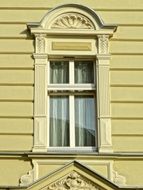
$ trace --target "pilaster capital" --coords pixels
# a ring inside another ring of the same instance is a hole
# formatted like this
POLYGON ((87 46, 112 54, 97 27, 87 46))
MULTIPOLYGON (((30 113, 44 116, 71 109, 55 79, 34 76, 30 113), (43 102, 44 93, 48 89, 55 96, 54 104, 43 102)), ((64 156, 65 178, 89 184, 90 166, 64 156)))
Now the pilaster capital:
POLYGON ((104 34, 102 35, 97 35, 98 39, 98 53, 101 54, 108 54, 109 52, 109 35, 104 34))
POLYGON ((46 39, 46 35, 41 33, 39 34, 35 34, 35 40, 36 38, 35 45, 35 49, 36 53, 45 53, 46 39))
POLYGON ((106 60, 110 61, 111 57, 111 55, 109 54, 97 54, 96 57, 96 59, 100 61, 101 60, 106 60))
POLYGON ((48 55, 44 53, 35 53, 34 52, 33 57, 35 60, 35 65, 46 65, 47 63, 48 55))

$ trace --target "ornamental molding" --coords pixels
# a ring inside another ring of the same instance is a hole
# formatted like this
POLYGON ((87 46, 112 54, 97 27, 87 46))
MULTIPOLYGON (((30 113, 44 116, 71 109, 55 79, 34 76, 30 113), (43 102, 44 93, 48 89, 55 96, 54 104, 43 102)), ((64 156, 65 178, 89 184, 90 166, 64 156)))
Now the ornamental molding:
POLYGON ((20 179, 20 186, 27 186, 32 183, 34 182, 34 170, 30 170, 27 174, 23 175, 20 179))
POLYGON ((98 125, 99 131, 98 140, 99 138, 98 148, 99 152, 112 152, 112 146, 110 112, 110 86, 109 65, 110 61, 109 48, 109 39, 117 29, 117 25, 109 25, 104 23, 101 18, 97 15, 95 11, 87 7, 80 4, 73 4, 71 3, 58 6, 47 12, 40 22, 33 22, 27 24, 28 28, 33 36, 35 36, 35 50, 33 56, 35 60, 35 78, 34 85, 35 83, 34 114, 34 136, 33 151, 43 152, 47 151, 48 134, 47 130, 48 122, 47 115, 46 111, 48 110, 47 104, 48 100, 47 91, 47 76, 48 71, 47 62, 49 57, 56 56, 87 56, 97 56, 97 90, 99 95, 100 103, 97 110, 102 110, 98 115, 98 125), (53 49, 53 45, 56 41, 61 48, 53 49), (84 43, 82 48, 80 47, 80 43, 84 43), (65 48, 68 43, 69 49, 65 48), (72 42, 75 42, 74 49, 72 42), (86 46, 90 43, 90 48, 86 46), (105 110, 105 105, 107 106, 105 110), (106 112, 104 111, 109 110, 106 112))
POLYGON ((43 190, 69 190, 67 189, 74 190, 104 190, 92 182, 75 171, 74 171, 70 173, 65 177, 44 188, 43 190))
POLYGON ((119 174, 118 173, 118 172, 113 170, 113 183, 114 183, 120 186, 125 186, 126 184, 126 178, 123 176, 119 174))
POLYGON ((109 52, 109 36, 107 35, 98 35, 98 45, 99 47, 98 48, 99 52, 97 53, 102 54, 108 54, 109 52))
POLYGON ((45 36, 41 35, 43 34, 39 34, 37 35, 36 36, 36 53, 45 53, 45 36))
MULTIPOLYGON (((86 166, 77 161, 73 161, 54 171, 45 176, 46 177, 39 178, 38 173, 39 171, 37 163, 35 160, 32 161, 33 165, 33 169, 31 170, 20 178, 20 184, 18 184, 22 187, 29 186, 29 187, 34 184, 38 185, 40 181, 41 186, 40 184, 42 190, 93 190, 103 190, 108 189, 108 185, 114 189, 115 186, 122 187, 127 185, 126 182, 126 178, 118 173, 117 171, 113 170, 112 165, 111 167, 111 171, 108 168, 108 172, 110 172, 110 177, 106 178, 97 173, 86 166), (107 183, 110 182, 110 184, 107 183)), ((52 166, 56 163, 51 162, 52 166)), ((62 162, 57 164, 63 164, 63 160, 62 162)), ((42 164, 44 160, 42 158, 42 164)), ((45 161, 45 165, 47 165, 46 163, 45 161)))
POLYGON ((91 21, 85 16, 81 14, 77 13, 71 13, 73 12, 69 13, 68 13, 60 15, 53 23, 51 26, 52 29, 94 29, 94 27, 91 21))
MULTIPOLYGON (((94 32, 92 31, 98 31, 99 34, 104 32, 105 34, 108 33, 111 37, 117 28, 117 26, 113 24, 112 25, 108 24, 105 24, 101 18, 97 15, 95 11, 87 7, 80 4, 75 4, 69 3, 71 4, 64 4, 54 8, 47 12, 40 22, 35 22, 27 23, 27 25, 31 32, 31 34, 47 33, 54 30, 55 33, 55 28, 60 33, 63 29, 83 29, 83 30, 87 32, 88 31, 94 32), (61 30, 59 31, 58 30, 59 28, 61 30)), ((71 30, 67 30, 69 34, 71 30)), ((71 32, 74 32, 74 30, 71 31, 71 32)))

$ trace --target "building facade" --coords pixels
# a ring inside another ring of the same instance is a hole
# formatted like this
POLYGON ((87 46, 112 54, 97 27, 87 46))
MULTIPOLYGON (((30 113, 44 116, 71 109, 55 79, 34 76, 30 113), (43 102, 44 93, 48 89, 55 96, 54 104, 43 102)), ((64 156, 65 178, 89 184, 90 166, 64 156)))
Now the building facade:
POLYGON ((117 2, 112 0, 90 1, 75 0, 71 1, 43 1, 14 0, 10 1, 6 0, 0 2, 0 73, 0 166, 1 170, 0 183, 0 189, 47 189, 51 190, 72 189, 106 190, 121 189, 143 189, 143 82, 143 5, 142 0, 138 0, 134 2, 130 0, 117 2))

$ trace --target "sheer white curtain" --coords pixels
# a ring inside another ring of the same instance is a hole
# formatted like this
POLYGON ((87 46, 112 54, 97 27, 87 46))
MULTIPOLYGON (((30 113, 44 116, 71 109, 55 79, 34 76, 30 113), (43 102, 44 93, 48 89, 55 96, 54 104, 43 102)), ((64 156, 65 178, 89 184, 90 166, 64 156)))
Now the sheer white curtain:
POLYGON ((50 63, 50 83, 54 84, 55 83, 68 83, 69 81, 69 66, 68 62, 63 61, 61 62, 55 61, 55 62, 53 61, 51 62, 50 63))
MULTIPOLYGON (((54 147, 61 146, 69 146, 69 100, 67 96, 51 96, 50 99, 50 146, 56 146, 54 147)), ((69 81, 69 66, 68 62, 62 61, 54 61, 50 62, 50 83, 53 84, 59 84, 68 83, 69 81)))
POLYGON ((87 62, 77 61, 75 63, 75 83, 93 83, 94 81, 94 73, 93 66, 93 62, 89 62, 85 61, 87 62))
MULTIPOLYGON (((82 95, 82 91, 80 95, 76 96, 76 92, 74 97, 75 101, 71 103, 75 104, 75 109, 72 114, 75 114, 75 145, 78 146, 95 146, 95 103, 94 96, 90 95, 82 95)), ((61 147, 70 145, 69 139, 69 107, 70 109, 69 100, 69 96, 59 95, 61 96, 53 95, 55 96, 50 96, 50 146, 61 147)), ((69 83, 69 66, 68 62, 62 61, 64 62, 57 61, 55 62, 51 62, 50 65, 50 83, 53 84, 58 84, 69 83)), ((75 79, 75 83, 93 83, 94 79, 93 62, 81 62, 77 61, 79 62, 75 62, 74 71, 75 79)))
MULTIPOLYGON (((95 106, 94 97, 92 96, 75 96, 75 126, 76 146, 95 146, 95 106)), ((75 64, 75 83, 82 83, 80 84, 89 83, 93 83, 94 81, 94 71, 93 62, 89 61, 83 61, 85 62, 80 61, 76 61, 75 64)))
POLYGON ((76 96, 75 99, 75 128, 76 142, 76 146, 95 146, 95 108, 94 97, 92 96, 76 96))
POLYGON ((69 146, 69 110, 68 97, 64 96, 52 96, 54 97, 50 97, 50 146, 69 146))

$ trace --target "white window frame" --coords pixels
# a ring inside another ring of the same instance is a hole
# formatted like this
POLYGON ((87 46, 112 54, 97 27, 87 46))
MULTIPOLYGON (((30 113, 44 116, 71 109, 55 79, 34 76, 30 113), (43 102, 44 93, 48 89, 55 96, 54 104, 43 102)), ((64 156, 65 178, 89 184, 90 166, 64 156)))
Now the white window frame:
MULTIPOLYGON (((57 61, 56 59, 52 59, 47 63, 48 71, 48 75, 47 94, 47 107, 48 111, 47 112, 47 131, 48 137, 50 136, 49 129, 50 129, 49 120, 49 114, 50 116, 49 109, 49 103, 50 105, 49 98, 50 96, 59 95, 65 95, 69 97, 69 118, 70 124, 69 122, 70 145, 66 147, 50 147, 49 142, 50 138, 46 139, 49 141, 47 141, 48 151, 51 152, 61 152, 59 151, 68 152, 73 152, 71 151, 78 152, 92 152, 97 150, 97 126, 95 125, 95 133, 96 131, 95 138, 95 146, 75 146, 75 108, 74 110, 75 102, 74 104, 75 99, 74 99, 76 95, 90 95, 94 97, 95 105, 95 113, 96 111, 96 80, 95 61, 91 59, 92 60, 80 58, 76 59, 78 58, 74 59, 58 59, 58 61, 67 61, 69 65, 69 83, 61 84, 51 84, 50 81, 50 61, 57 61), (85 83, 79 84, 74 83, 75 61, 92 61, 93 65, 93 70, 94 79, 93 83, 83 84, 85 83), (60 92, 62 89, 62 93, 60 92), (85 92, 88 91, 90 92, 85 92)), ((96 124, 96 114, 95 116, 95 122, 96 124)))
POLYGON ((56 90, 54 89, 59 90, 62 88, 64 92, 65 89, 66 90, 70 91, 83 90, 96 90, 96 73, 95 68, 96 68, 95 64, 96 64, 94 60, 93 59, 77 58, 79 59, 75 58, 77 59, 72 58, 74 59, 58 59, 58 61, 68 61, 69 63, 69 83, 59 84, 60 83, 56 84, 51 84, 50 81, 50 69, 49 64, 50 66, 50 61, 57 61, 57 59, 49 59, 51 60, 47 62, 47 66, 48 68, 47 67, 48 80, 47 88, 49 91, 56 90), (93 83, 85 83, 79 84, 74 83, 74 62, 76 61, 92 61, 93 63, 94 75, 94 79, 93 83))
POLYGON ((108 25, 104 24, 102 20, 95 12, 95 11, 85 6, 80 5, 76 4, 64 4, 66 5, 61 5, 55 8, 46 14, 42 20, 38 23, 29 23, 28 27, 30 31, 35 37, 35 52, 33 56, 35 60, 35 86, 34 109, 34 136, 33 151, 38 152, 48 152, 47 137, 47 80, 48 70, 47 63, 50 56, 79 56, 92 58, 96 59, 97 89, 97 112, 98 134, 98 153, 108 153, 113 152, 112 142, 111 127, 110 95, 110 59, 111 55, 109 53, 109 38, 112 37, 118 26, 112 25, 108 25), (73 18, 79 22, 79 19, 83 25, 79 25, 75 28, 72 29, 73 25, 69 26, 70 25, 60 26, 59 20, 65 19, 73 18), (55 28, 56 25, 59 28, 55 28))

